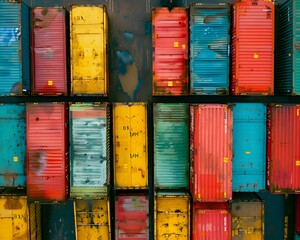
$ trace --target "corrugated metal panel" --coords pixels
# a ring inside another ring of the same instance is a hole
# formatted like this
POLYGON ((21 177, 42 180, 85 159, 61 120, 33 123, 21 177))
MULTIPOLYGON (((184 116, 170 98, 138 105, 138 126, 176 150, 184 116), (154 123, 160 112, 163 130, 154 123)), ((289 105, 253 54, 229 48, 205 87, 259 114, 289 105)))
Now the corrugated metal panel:
POLYGON ((259 0, 237 0, 233 7, 233 26, 231 46, 232 48, 232 85, 231 90, 233 95, 273 95, 274 91, 274 41, 275 37, 274 30, 274 15, 275 7, 273 1, 259 0))
POLYGON ((29 8, 25 3, 2 1, 0 4, 0 95, 4 96, 7 95, 22 95, 22 89, 25 93, 29 92, 30 78, 29 58, 30 54, 29 41, 29 8))
POLYGON ((70 34, 71 42, 70 46, 71 52, 71 95, 107 95, 108 91, 107 60, 107 46, 108 24, 107 14, 105 6, 99 5, 71 5, 70 12, 70 34))
POLYGON ((26 108, 27 120, 26 125, 27 129, 27 146, 26 150, 27 172, 27 193, 29 200, 61 201, 66 199, 68 192, 68 159, 66 143, 67 134, 66 133, 66 120, 66 108, 65 103, 41 103, 37 104, 33 103, 27 103, 26 108))
POLYGON ((192 240, 231 240, 231 217, 230 212, 226 203, 197 203, 193 202, 193 228, 192 232, 193 236, 192 240))
POLYGON ((191 172, 191 190, 193 197, 193 199, 201 201, 226 201, 232 199, 232 123, 233 119, 232 114, 232 109, 231 105, 213 104, 209 104, 205 105, 191 105, 191 129, 190 133, 191 145, 191 159, 192 163, 191 172))
POLYGON ((110 221, 109 206, 109 202, 105 199, 101 199, 99 200, 78 200, 74 201, 74 210, 76 213, 75 221, 76 227, 76 239, 80 240, 83 239, 93 239, 110 240, 110 221))
POLYGON ((295 228, 296 232, 300 235, 300 195, 296 195, 295 199, 296 209, 295 228))
POLYGON ((188 189, 189 185, 189 109, 187 104, 162 104, 158 103, 154 105, 154 147, 155 187, 160 188, 177 188, 175 189, 183 188, 188 189))
POLYGON ((25 125, 26 121, 25 104, 0 104, 0 127, 1 131, 0 138, 0 187, 25 187, 26 185, 25 161, 26 147, 26 127, 25 125))
POLYGON ((155 239, 160 240, 165 239, 190 240, 190 198, 188 194, 176 193, 159 192, 156 196, 155 203, 155 239))
POLYGON ((32 50, 33 72, 33 94, 50 95, 56 95, 60 94, 67 95, 67 60, 66 53, 67 55, 66 46, 66 9, 59 7, 40 8, 39 7, 32 10, 32 50))
POLYGON ((256 192, 265 189, 266 169, 266 105, 262 103, 236 103, 233 110, 233 152, 234 150, 233 159, 233 180, 232 184, 233 191, 256 192))
POLYGON ((1 196, 0 201, 0 233, 1 239, 5 239, 10 240, 10 239, 17 240, 26 240, 30 239, 29 232, 29 220, 27 202, 26 197, 1 196))
POLYGON ((98 198, 102 195, 107 195, 107 188, 109 181, 108 177, 109 175, 109 152, 108 154, 109 135, 108 131, 109 127, 109 116, 107 104, 87 103, 78 103, 74 104, 71 104, 69 109, 70 135, 70 169, 71 173, 70 186, 70 197, 91 198, 98 198))
POLYGON ((132 240, 145 240, 149 239, 149 228, 148 230, 149 223, 148 197, 143 195, 116 195, 115 210, 115 239, 117 240, 122 239, 127 240, 125 239, 132 240))
POLYGON ((146 188, 148 184, 148 156, 147 133, 147 110, 146 103, 113 103, 113 134, 114 156, 114 166, 115 188, 146 188))
POLYGON ((300 192, 300 150, 299 146, 300 142, 300 105, 282 105, 270 104, 268 116, 268 132, 267 155, 268 166, 267 167, 267 186, 271 192, 300 192))
POLYGON ((30 225, 30 240, 42 240, 41 220, 41 207, 39 203, 32 203, 30 204, 29 205, 29 211, 30 217, 29 221, 30 225))
POLYGON ((169 9, 164 7, 157 7, 152 10, 152 30, 153 52, 153 59, 152 63, 153 71, 153 78, 152 76, 153 87, 152 91, 153 95, 188 95, 188 17, 188 8, 176 7, 169 11, 169 9))
POLYGON ((230 4, 209 4, 193 3, 190 7, 190 86, 190 94, 228 94, 229 90, 229 61, 230 27, 230 4))

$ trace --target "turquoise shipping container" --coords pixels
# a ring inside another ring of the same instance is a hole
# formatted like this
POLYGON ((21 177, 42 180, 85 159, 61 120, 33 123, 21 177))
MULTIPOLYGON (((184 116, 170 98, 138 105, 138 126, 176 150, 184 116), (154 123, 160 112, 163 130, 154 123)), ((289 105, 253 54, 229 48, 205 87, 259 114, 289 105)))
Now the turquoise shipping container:
POLYGON ((229 56, 230 36, 230 4, 212 4, 192 3, 190 7, 190 93, 193 94, 216 95, 223 94, 228 94, 229 90, 229 66, 230 60, 229 56))
POLYGON ((30 91, 30 20, 30 11, 29 6, 22 1, 1 1, 0 4, 0 96, 4 96, 28 94, 30 91))
POLYGON ((188 104, 156 103, 154 106, 154 153, 155 188, 168 189, 188 189, 189 185, 189 109, 188 104))
POLYGON ((234 105, 233 116, 233 150, 234 154, 233 161, 233 181, 232 183, 233 191, 250 192, 257 192, 265 189, 266 181, 266 113, 267 109, 265 104, 261 103, 237 103, 234 105))

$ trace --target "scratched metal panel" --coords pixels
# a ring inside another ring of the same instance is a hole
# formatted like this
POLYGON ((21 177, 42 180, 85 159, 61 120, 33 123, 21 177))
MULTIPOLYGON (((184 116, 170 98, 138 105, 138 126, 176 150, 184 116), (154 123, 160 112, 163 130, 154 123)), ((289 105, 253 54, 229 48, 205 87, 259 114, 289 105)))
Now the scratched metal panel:
POLYGON ((25 157, 26 151, 26 121, 25 104, 0 104, 0 127, 1 131, 0 138, 0 187, 26 187, 25 157))
POLYGON ((147 117, 147 103, 113 103, 113 129, 114 163, 114 188, 147 188, 148 184, 148 162, 147 117))
POLYGON ((30 217, 29 221, 30 225, 30 240, 42 240, 41 217, 41 205, 38 203, 32 203, 28 205, 29 207, 29 211, 30 217))
POLYGON ((75 103, 70 105, 69 109, 70 135, 70 173, 71 177, 70 182, 70 197, 96 198, 102 195, 107 195, 107 187, 109 183, 109 156, 108 147, 109 141, 108 137, 109 125, 109 116, 107 104, 87 103, 75 103))
POLYGON ((153 105, 154 123, 154 182, 156 188, 167 188, 178 189, 180 188, 189 189, 189 109, 187 104, 166 104, 158 103, 153 105))

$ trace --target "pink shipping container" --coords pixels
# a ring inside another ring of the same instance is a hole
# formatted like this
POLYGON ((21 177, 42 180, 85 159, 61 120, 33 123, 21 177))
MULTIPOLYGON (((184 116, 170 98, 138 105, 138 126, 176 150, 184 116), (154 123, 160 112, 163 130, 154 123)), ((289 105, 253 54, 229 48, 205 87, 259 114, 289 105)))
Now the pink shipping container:
POLYGON ((191 174, 191 190, 194 200, 199 201, 209 201, 213 202, 220 201, 226 201, 232 199, 232 128, 233 118, 231 105, 221 104, 207 104, 205 105, 191 105, 190 111, 191 117, 190 133, 191 147, 191 174))
POLYGON ((67 95, 67 71, 66 28, 66 9, 59 7, 49 7, 45 8, 37 7, 32 10, 32 54, 33 78, 32 91, 34 95, 67 95))
POLYGON ((272 193, 287 193, 300 192, 300 119, 300 105, 282 105, 270 104, 268 110, 268 130, 267 153, 267 186, 272 193))
POLYGON ((153 95, 188 95, 188 14, 188 8, 176 7, 169 11, 169 9, 165 7, 159 7, 157 8, 153 8, 152 13, 152 30, 153 52, 153 87, 152 91, 153 95))
POLYGON ((149 213, 148 206, 148 197, 144 195, 116 195, 115 210, 115 239, 117 240, 121 239, 126 240, 145 240, 149 239, 149 221, 148 217, 149 213))
POLYGON ((274 28, 275 24, 274 17, 275 8, 273 0, 237 0, 233 6, 233 19, 231 48, 232 58, 232 74, 231 93, 234 95, 273 95, 274 91, 274 41, 275 37, 274 28))
POLYGON ((295 199, 296 205, 296 214, 295 214, 296 216, 295 227, 296 225, 295 229, 296 233, 300 235, 300 195, 296 195, 296 201, 295 199))
POLYGON ((193 240, 231 240, 231 217, 228 205, 227 203, 207 203, 193 202, 193 225, 192 232, 193 240))
POLYGON ((26 152, 27 174, 27 195, 29 200, 40 201, 65 201, 68 195, 68 163, 67 140, 67 118, 66 103, 26 103, 26 133, 27 141, 26 152))

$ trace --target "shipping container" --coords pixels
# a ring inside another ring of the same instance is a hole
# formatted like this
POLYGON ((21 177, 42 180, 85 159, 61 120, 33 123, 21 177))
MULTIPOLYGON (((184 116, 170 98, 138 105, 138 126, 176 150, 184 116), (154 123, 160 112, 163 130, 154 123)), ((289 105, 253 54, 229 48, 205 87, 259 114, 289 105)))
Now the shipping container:
POLYGON ((114 164, 114 187, 119 189, 134 188, 147 188, 148 184, 148 144, 147 137, 148 139, 147 130, 147 104, 135 102, 136 103, 113 103, 113 142, 114 150, 113 148, 114 164))
POLYGON ((111 239, 110 236, 110 222, 109 203, 107 199, 103 198, 104 199, 92 200, 75 200, 74 203, 75 220, 76 234, 76 239, 79 240, 87 239, 87 240, 91 239, 95 239, 107 240, 111 239))
POLYGON ((148 197, 144 195, 117 195, 115 203, 115 240, 149 240, 149 222, 148 197))
POLYGON ((32 41, 31 39, 32 69, 33 76, 32 85, 32 93, 35 95, 68 95, 67 86, 67 50, 66 39, 67 41, 66 32, 66 9, 61 7, 35 7, 32 11, 32 41))
POLYGON ((1 1, 0 4, 0 96, 6 96, 28 94, 30 93, 30 7, 23 1, 1 1))
POLYGON ((232 124, 233 120, 232 113, 232 106, 228 104, 192 104, 190 108, 191 120, 190 128, 191 170, 191 192, 194 200, 199 201, 210 201, 214 202, 231 200, 232 196, 232 124))
POLYGON ((296 195, 295 203, 296 205, 295 210, 296 208, 295 219, 296 219, 295 222, 295 229, 297 234, 300 235, 300 195, 296 195))
POLYGON ((192 233, 192 240, 231 240, 231 217, 229 209, 228 203, 213 203, 193 202, 192 219, 193 224, 192 233))
POLYGON ((231 45, 232 65, 231 94, 236 95, 274 95, 274 55, 275 23, 274 18, 275 6, 273 0, 237 0, 233 6, 233 20, 231 45))
POLYGON ((64 201, 68 196, 69 191, 68 172, 68 168, 67 133, 67 112, 65 103, 26 103, 26 135, 27 139, 26 152, 27 182, 27 192, 28 200, 33 201, 64 201))
POLYGON ((190 198, 187 193, 173 192, 160 192, 162 191, 156 193, 155 200, 155 235, 154 239, 159 240, 169 239, 186 240, 190 240, 190 198))
POLYGON ((218 95, 227 94, 229 93, 229 78, 230 60, 229 56, 230 42, 230 4, 192 3, 190 7, 190 87, 190 94, 218 95))
POLYGON ((26 197, 18 196, 0 196, 0 233, 1 239, 14 240, 24 240, 31 239, 29 233, 30 235, 29 228, 29 216, 28 211, 27 201, 26 197))
POLYGON ((30 240, 42 240, 42 235, 41 216, 41 205, 38 203, 30 203, 29 205, 28 203, 29 211, 29 221, 30 227, 29 225, 30 231, 30 240))
POLYGON ((168 103, 170 104, 157 103, 153 105, 154 109, 154 175, 155 187, 158 188, 181 189, 179 188, 188 189, 189 187, 189 108, 187 104, 176 104, 168 103))
POLYGON ((108 69, 107 56, 108 52, 107 48, 108 36, 108 18, 106 8, 104 5, 80 5, 72 4, 70 8, 70 41, 71 73, 71 95, 99 95, 106 96, 108 93, 108 69))
POLYGON ((234 194, 232 203, 231 204, 232 229, 232 240, 264 240, 264 203, 256 194, 250 193, 240 193, 238 194, 234 194))
POLYGON ((270 104, 268 110, 268 128, 267 151, 267 186, 272 193, 294 193, 300 191, 300 159, 299 161, 300 151, 299 145, 300 143, 300 105, 292 104, 270 104))
POLYGON ((188 31, 188 8, 176 7, 170 10, 165 7, 156 7, 152 9, 152 37, 153 53, 152 66, 153 70, 152 83, 152 93, 154 96, 161 95, 171 95, 176 96, 188 94, 188 79, 189 75, 188 64, 188 44, 189 40, 188 31))
POLYGON ((296 232, 295 234, 295 240, 300 240, 300 234, 299 236, 296 232))
POLYGON ((26 153, 26 119, 25 104, 8 104, 0 104, 0 127, 1 131, 0 138, 0 187, 26 187, 25 155, 26 153))
POLYGON ((235 103, 233 111, 233 164, 232 162, 233 172, 232 187, 233 191, 250 192, 257 192, 265 189, 266 181, 266 124, 267 108, 265 104, 261 103, 235 103))
POLYGON ((286 1, 282 4, 277 5, 276 24, 276 41, 275 62, 276 66, 275 71, 275 91, 277 94, 300 95, 300 64, 299 42, 300 36, 300 17, 299 19, 300 1, 286 1))
POLYGON ((69 108, 70 138, 70 196, 77 198, 99 198, 99 197, 108 195, 109 175, 109 112, 107 104, 95 103, 72 103, 69 108))

